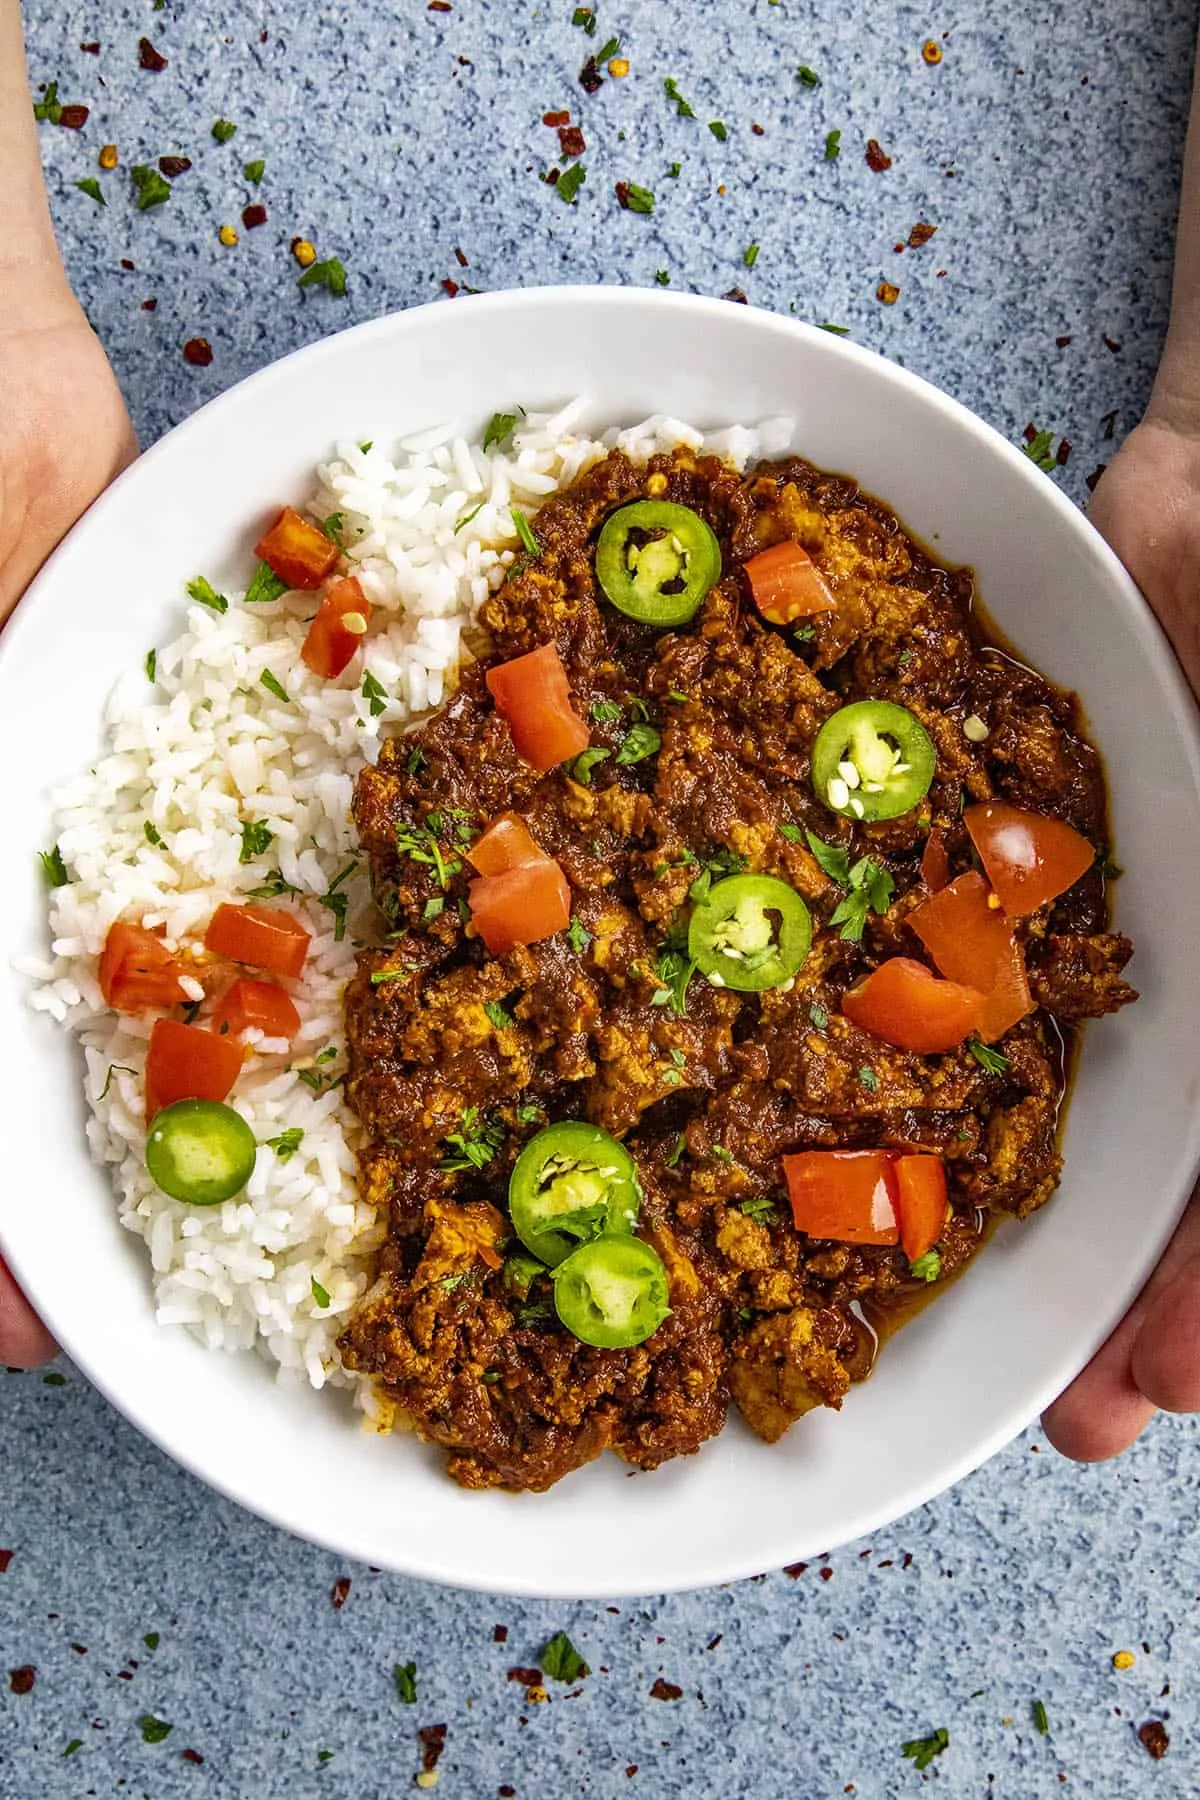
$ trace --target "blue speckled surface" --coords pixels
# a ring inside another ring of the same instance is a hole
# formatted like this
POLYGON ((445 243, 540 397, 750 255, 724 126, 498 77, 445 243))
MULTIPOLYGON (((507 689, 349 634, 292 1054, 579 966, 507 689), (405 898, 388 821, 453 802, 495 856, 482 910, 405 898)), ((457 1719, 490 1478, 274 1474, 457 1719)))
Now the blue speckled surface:
MULTIPOLYGON (((316 5, 33 2, 26 7, 33 78, 93 107, 83 133, 41 128, 55 214, 73 278, 124 382, 144 442, 265 361, 341 326, 438 295, 444 277, 482 288, 560 280, 653 283, 719 295, 740 284, 753 303, 839 325, 953 392, 1012 437, 1031 421, 1067 435, 1074 452, 1058 478, 1076 498, 1143 404, 1165 320, 1176 187, 1196 16, 1188 0, 948 7, 716 0, 687 12, 660 0, 603 4, 595 40, 571 26, 571 1, 458 0, 443 14, 417 0, 316 5), (557 145, 541 114, 565 106, 584 124, 588 180, 574 209, 539 181, 557 145), (126 169, 165 152, 192 156, 164 209, 135 212, 126 169), (346 262, 349 294, 299 293, 288 244, 298 234, 346 262), (575 79, 585 52, 620 31, 632 72, 587 99, 575 79), (103 210, 73 187, 108 140, 121 150, 103 210), (227 251, 215 235, 256 197, 269 219, 227 251), (624 178, 655 190, 653 217, 620 211, 612 187, 624 178), (208 370, 187 367, 180 346, 202 332, 215 347, 208 370), (924 249, 894 252, 918 218, 939 226, 924 249), (161 74, 138 69, 142 32, 170 59, 161 74), (661 92, 672 74, 698 117, 678 119, 661 92), (240 180, 243 162, 263 155, 268 171, 255 195, 240 180), (873 135, 894 163, 875 175, 862 154, 873 135), (941 66, 926 67, 919 46, 932 33, 944 43, 941 66), (209 136, 219 115, 240 127, 225 147, 209 136), (874 298, 883 276, 902 289, 891 308, 874 298), (843 131, 840 159, 824 161, 825 133, 843 131), (795 80, 799 62, 820 72, 817 90, 795 80)), ((162 1459, 67 1366, 63 1385, 36 1372, 0 1380, 0 1545, 14 1553, 0 1577, 0 1795, 9 1800, 125 1795, 218 1800, 372 1800, 413 1790, 420 1725, 447 1724, 439 1792, 454 1796, 675 1795, 889 1799, 922 1785, 900 1742, 945 1726, 952 1741, 925 1778, 971 1799, 1200 1794, 1196 1510, 1200 1462, 1189 1422, 1159 1422, 1118 1466, 1079 1471, 1030 1434, 938 1504, 804 1572, 641 1605, 550 1605, 457 1594, 342 1564, 243 1515, 162 1459), (553 1629, 567 1627, 594 1669, 579 1693, 532 1705, 505 1670, 532 1663, 553 1629), (1170 1752, 1152 1763, 1134 1733, 1148 1718, 1166 1719, 1170 1752), (417 1662, 418 1704, 399 1703, 391 1669, 417 1662), (163 1742, 144 1744, 137 1720, 150 1713, 174 1726, 163 1742), (3 1671, 34 1664, 33 1691, 14 1694, 3 1671), (683 1690, 677 1701, 649 1696, 658 1675, 683 1690), (1033 1699, 1046 1703, 1049 1735, 1034 1730, 1033 1699), (1135 1652, 1132 1669, 1113 1672, 1115 1650, 1135 1652), (352 1582, 340 1611, 330 1597, 341 1576, 352 1582)))

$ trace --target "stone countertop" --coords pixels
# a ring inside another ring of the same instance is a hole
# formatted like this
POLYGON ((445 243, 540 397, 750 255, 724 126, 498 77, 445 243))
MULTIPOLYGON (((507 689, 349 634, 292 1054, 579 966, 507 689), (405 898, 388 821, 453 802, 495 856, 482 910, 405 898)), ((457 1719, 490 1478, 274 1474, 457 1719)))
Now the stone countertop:
MULTIPOLYGON (((1053 476, 1078 501, 1144 404, 1165 323, 1174 214, 1196 18, 1184 0, 1131 9, 1117 0, 927 10, 904 1, 851 13, 831 0, 715 0, 682 16, 667 0, 601 0, 595 37, 573 25, 571 2, 377 0, 296 8, 233 0, 27 0, 31 79, 91 108, 82 131, 41 126, 52 204, 72 277, 122 379, 144 443, 268 360, 343 326, 461 290, 564 281, 661 282, 835 325, 944 387, 1016 440, 1031 423, 1071 447, 1053 476), (587 179, 572 206, 539 178, 556 165, 558 137, 541 116, 563 108, 584 129, 587 179), (164 205, 137 210, 128 170, 166 154, 190 158, 164 205), (346 294, 297 287, 296 236, 346 267, 346 294), (630 69, 586 96, 577 77, 585 56, 616 34, 630 69), (653 191, 652 214, 621 209, 617 181, 653 191), (213 346, 210 366, 189 366, 182 345, 200 335, 213 346), (696 116, 681 117, 663 92, 670 75, 696 116), (925 244, 903 250, 917 221, 938 227, 925 244), (139 66, 143 34, 167 66, 139 66), (118 146, 116 171, 97 165, 103 144, 118 146), (867 166, 872 137, 891 167, 867 166), (97 180, 104 205, 74 184, 97 180)), ((945 1729, 950 1742, 923 1776, 972 1799, 1198 1793, 1196 1454, 1192 1424, 1160 1420, 1118 1465, 1077 1470, 1031 1432, 953 1492, 886 1531, 811 1564, 714 1591, 618 1604, 519 1602, 448 1591, 346 1564, 250 1518, 165 1460, 66 1365, 0 1379, 0 1795, 5 1800, 75 1800, 84 1794, 260 1800, 390 1796, 410 1790, 421 1763, 418 1727, 446 1724, 439 1791, 453 1797, 748 1795, 757 1800, 892 1800, 923 1783, 901 1743, 945 1729), (544 1701, 507 1678, 562 1628, 592 1666, 579 1692, 549 1681, 544 1701), (1154 1762, 1135 1732, 1163 1720, 1171 1748, 1154 1762), (416 1704, 400 1701, 392 1670, 416 1663, 416 1704)))

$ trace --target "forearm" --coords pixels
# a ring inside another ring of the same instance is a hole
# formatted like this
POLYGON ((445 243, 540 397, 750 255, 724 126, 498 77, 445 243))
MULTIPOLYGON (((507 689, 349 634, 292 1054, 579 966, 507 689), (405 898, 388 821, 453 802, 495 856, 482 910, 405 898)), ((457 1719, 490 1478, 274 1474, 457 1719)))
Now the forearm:
POLYGON ((1187 139, 1179 209, 1170 326, 1151 401, 1151 412, 1166 422, 1195 433, 1200 429, 1200 55, 1199 51, 1187 139))
POLYGON ((66 296, 66 283, 53 232, 45 192, 24 56, 19 0, 0 0, 0 171, 4 171, 0 201, 0 312, 7 324, 34 324, 47 301, 66 296))

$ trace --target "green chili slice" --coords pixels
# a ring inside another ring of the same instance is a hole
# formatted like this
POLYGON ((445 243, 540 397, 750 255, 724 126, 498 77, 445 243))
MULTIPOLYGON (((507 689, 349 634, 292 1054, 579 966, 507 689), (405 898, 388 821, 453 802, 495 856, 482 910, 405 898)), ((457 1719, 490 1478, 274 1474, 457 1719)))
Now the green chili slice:
POLYGON ((642 1199, 636 1164, 621 1144, 602 1130, 582 1122, 563 1122, 548 1128, 533 1138, 519 1156, 509 1183, 509 1207, 514 1229, 524 1246, 542 1262, 555 1267, 571 1254, 581 1242, 605 1234, 632 1233, 642 1199))
POLYGON ((597 578, 606 596, 620 611, 643 624, 666 627, 680 625, 691 619, 721 575, 720 544, 706 521, 688 507, 665 501, 647 500, 624 506, 608 518, 598 538, 595 564, 597 578))
POLYGON ((151 1122, 146 1149, 146 1167, 158 1187, 171 1198, 198 1206, 215 1205, 233 1197, 244 1188, 255 1166, 256 1144, 252 1130, 240 1114, 226 1104, 193 1099, 180 1101, 160 1110, 151 1122))
POLYGON ((890 702, 867 699, 841 708, 822 727, 813 745, 812 780, 817 797, 830 809, 852 820, 867 822, 898 817, 914 808, 928 791, 936 768, 936 750, 924 728, 908 710, 890 702))
POLYGON ((711 983, 751 993, 781 986, 793 978, 808 956, 812 935, 811 915, 802 897, 785 882, 769 875, 747 874, 730 877, 714 885, 693 912, 688 931, 688 954, 711 983))
POLYGON ((660 1327, 670 1311, 666 1271, 660 1258, 649 1245, 630 1235, 606 1233, 577 1248, 554 1272, 554 1299, 557 1315, 563 1326, 582 1342, 598 1348, 627 1348, 641 1343, 660 1327))

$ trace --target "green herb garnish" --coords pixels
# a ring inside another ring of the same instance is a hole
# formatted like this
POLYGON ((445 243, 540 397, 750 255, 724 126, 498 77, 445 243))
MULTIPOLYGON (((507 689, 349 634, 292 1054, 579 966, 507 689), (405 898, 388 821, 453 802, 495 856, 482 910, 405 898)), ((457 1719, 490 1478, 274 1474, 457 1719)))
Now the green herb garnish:
POLYGON ((156 1651, 160 1642, 160 1634, 153 1631, 145 1634, 142 1641, 146 1647, 152 1651, 156 1651))
POLYGON ((75 187, 97 203, 103 206, 107 204, 105 195, 98 180, 93 177, 87 177, 74 181, 75 187))
POLYGON ((1029 440, 1021 445, 1022 452, 1035 463, 1038 468, 1048 473, 1053 472, 1058 465, 1058 460, 1052 448, 1054 434, 1047 430, 1037 430, 1029 440))
POLYGON ((616 763, 625 766, 635 764, 657 753, 661 747, 661 735, 654 727, 642 722, 633 725, 625 737, 617 754, 616 763))
POLYGON ((800 65, 796 71, 798 79, 804 87, 812 89, 821 85, 820 78, 812 68, 806 65, 800 65))
POLYGON ((804 836, 821 870, 846 891, 828 921, 830 927, 841 925, 842 940, 856 942, 861 939, 870 910, 881 916, 886 912, 894 890, 894 880, 885 867, 868 857, 861 858, 851 866, 846 848, 825 843, 808 830, 804 836))
POLYGON ((912 1278, 930 1283, 938 1279, 941 1272, 941 1255, 935 1247, 910 1264, 909 1273, 912 1278))
POLYGON ((157 669, 157 654, 156 649, 151 649, 145 657, 144 668, 147 679, 152 683, 156 681, 157 669))
POLYGON ((304 1129, 297 1127, 290 1127, 277 1136, 266 1141, 267 1146, 271 1147, 279 1161, 286 1162, 295 1154, 304 1138, 304 1129))
POLYGON ((515 1028, 515 1020, 498 1001, 488 1001, 483 1004, 486 1015, 495 1028, 499 1030, 511 1029, 515 1028))
POLYGON ((1039 1699, 1035 1699, 1032 1703, 1032 1712, 1034 1724, 1039 1735, 1045 1736, 1049 1734, 1049 1726, 1047 1713, 1044 1703, 1039 1699))
POLYGON ((596 15, 592 9, 584 7, 577 7, 574 11, 572 17, 572 25, 580 27, 590 36, 594 35, 597 27, 596 15))
POLYGON ((318 903, 331 912, 335 920, 334 942, 342 942, 345 936, 348 896, 343 890, 343 885, 356 871, 358 866, 357 862, 352 862, 336 875, 325 894, 318 897, 318 903))
POLYGON ((683 118, 695 118, 694 110, 681 94, 674 78, 669 77, 664 80, 664 91, 669 101, 675 106, 677 115, 683 118))
POLYGON ((62 104, 59 98, 57 81, 51 81, 44 87, 42 100, 34 103, 33 109, 35 120, 42 122, 49 122, 55 125, 61 124, 62 104))
POLYGON ((814 1001, 809 1008, 809 1016, 812 1024, 816 1030, 823 1031, 827 1029, 829 1024, 829 1012, 822 1006, 814 1001))
POLYGON ((590 788, 593 769, 613 754, 612 750, 599 746, 593 746, 578 755, 570 764, 569 771, 571 778, 581 785, 590 788))
POLYGON ((144 821, 143 828, 144 835, 148 843, 153 847, 162 848, 165 843, 152 821, 148 819, 144 821))
POLYGON ((560 1630, 546 1644, 539 1658, 539 1665, 546 1677, 568 1684, 573 1684, 590 1673, 589 1666, 576 1650, 569 1637, 560 1630))
POLYGON ((320 1308, 327 1308, 330 1304, 330 1294, 314 1276, 310 1278, 310 1286, 313 1299, 320 1308))
POLYGON ((516 413, 505 413, 497 412, 492 415, 484 434, 482 448, 485 455, 492 447, 502 447, 511 436, 517 425, 520 415, 516 413))
POLYGON ((274 840, 275 833, 262 821, 250 822, 242 821, 240 828, 242 841, 238 859, 240 864, 248 864, 256 857, 263 854, 274 840))
POLYGON ((991 1074, 1002 1074, 1010 1068, 1010 1059, 986 1045, 976 1038, 968 1039, 967 1049, 971 1055, 985 1071, 991 1074))
POLYGON ((878 1091, 879 1082, 876 1074, 869 1066, 863 1065, 857 1072, 858 1079, 862 1087, 872 1094, 878 1091))
POLYGON ((248 605, 265 604, 276 601, 289 590, 288 583, 278 576, 265 561, 260 561, 253 574, 245 595, 244 603, 248 605))
POLYGON ((335 297, 342 297, 346 294, 347 280, 346 271, 340 259, 336 257, 312 263, 297 280, 300 288, 323 286, 335 297))
POLYGON ((768 1196, 758 1196, 736 1202, 738 1209, 748 1218, 765 1225, 774 1223, 777 1217, 777 1211, 774 1203, 768 1196))
POLYGON ((568 205, 574 204, 579 190, 586 181, 586 169, 583 163, 577 162, 563 170, 555 186, 555 192, 568 205))
POLYGON ((376 718, 380 717, 389 703, 390 697, 384 687, 370 671, 365 671, 361 688, 362 697, 368 702, 370 715, 376 718))
POLYGON ((186 583, 186 591, 190 598, 218 614, 224 614, 228 607, 228 600, 216 591, 207 579, 201 576, 186 583))
POLYGON ((515 531, 524 549, 531 560, 537 560, 541 554, 541 548, 531 528, 525 513, 520 508, 511 508, 511 515, 515 531))
MULTIPOLYGON (((448 862, 444 857, 432 824, 420 825, 402 825, 397 829, 396 844, 398 852, 415 862, 432 868, 441 887, 447 888, 450 877, 462 867, 456 858, 448 862)), ((430 814, 431 821, 436 818, 440 827, 440 815, 430 814)))
POLYGON ((173 1729, 173 1725, 152 1715, 144 1715, 138 1720, 145 1744, 156 1744, 165 1740, 170 1734, 173 1729))
POLYGON ((664 269, 656 271, 655 279, 657 284, 664 287, 670 284, 670 272, 664 269))
POLYGON ((840 150, 842 133, 840 129, 834 129, 829 132, 826 137, 824 155, 825 160, 834 160, 840 155, 840 150))
POLYGON ((622 203, 625 209, 641 215, 651 215, 654 210, 654 192, 636 183, 622 183, 619 190, 623 196, 622 203))
POLYGON ((572 917, 570 925, 565 934, 572 949, 578 954, 582 954, 590 944, 592 940, 591 935, 582 924, 578 918, 572 917))
POLYGON ((46 883, 52 889, 67 885, 71 879, 68 873, 57 843, 49 851, 37 853, 46 883))
POLYGON ((685 1133, 680 1133, 670 1153, 665 1159, 665 1166, 672 1169, 676 1167, 683 1155, 686 1143, 685 1133))
POLYGON ((747 268, 753 268, 758 259, 760 247, 757 243, 752 243, 745 248, 742 259, 744 264, 747 268))
POLYGON ((935 1758, 946 1750, 950 1742, 949 1733, 943 1728, 939 1728, 930 1735, 924 1738, 904 1742, 901 1747, 903 1757, 913 1760, 918 1770, 924 1770, 935 1758))
POLYGON ((680 949, 667 946, 658 953, 653 966, 654 974, 662 985, 651 995, 651 1005, 669 1007, 676 1016, 685 1016, 687 1011, 687 990, 697 965, 680 949))
POLYGON ((286 895, 295 895, 301 891, 286 880, 278 869, 267 876, 265 883, 250 891, 248 897, 258 899, 276 899, 286 895))
POLYGON ((265 161, 261 159, 256 159, 243 164, 243 175, 246 181, 256 186, 261 183, 265 170, 265 161))
POLYGON ((415 1704, 417 1700, 416 1675, 418 1666, 411 1661, 403 1665, 396 1664, 394 1668, 394 1678, 399 1700, 405 1704, 415 1704))
POLYGON ((457 534, 474 520, 483 509, 486 501, 480 501, 474 509, 460 517, 453 529, 453 536, 457 534))
POLYGON ((439 1165, 444 1172, 455 1172, 484 1168, 494 1157, 504 1138, 504 1126, 497 1121, 485 1119, 477 1105, 465 1109, 462 1115, 460 1131, 448 1135, 442 1140, 450 1153, 439 1165))
POLYGON ((850 333, 850 328, 830 322, 824 322, 819 325, 820 329, 838 336, 848 336, 850 333))
POLYGON ((673 162, 668 168, 667 173, 668 177, 676 179, 681 175, 682 167, 681 163, 677 162, 673 162))
POLYGON ((224 118, 218 118, 211 127, 211 134, 217 142, 223 144, 231 140, 236 134, 238 128, 236 124, 224 118))
POLYGON ((714 120, 709 122, 708 129, 718 141, 724 143, 728 137, 728 131, 726 126, 722 120, 714 120))
POLYGON ((136 195, 136 205, 139 210, 146 210, 166 202, 170 198, 171 187, 158 170, 147 165, 134 165, 130 172, 136 195))
POLYGON ((590 715, 596 723, 612 723, 621 719, 623 710, 619 703, 606 699, 602 699, 593 703, 590 708, 590 715))
POLYGON ((71 1740, 62 1753, 62 1758, 66 1758, 76 1753, 79 1749, 83 1747, 83 1741, 77 1738, 71 1740))
POLYGON ((804 835, 801 829, 793 824, 785 822, 779 826, 780 835, 790 842, 801 845, 804 841, 804 835))
POLYGON ((100 1093, 96 1097, 98 1103, 106 1099, 110 1090, 114 1074, 118 1072, 124 1072, 132 1075, 136 1072, 130 1067, 123 1065, 109 1065, 104 1086, 100 1093))

